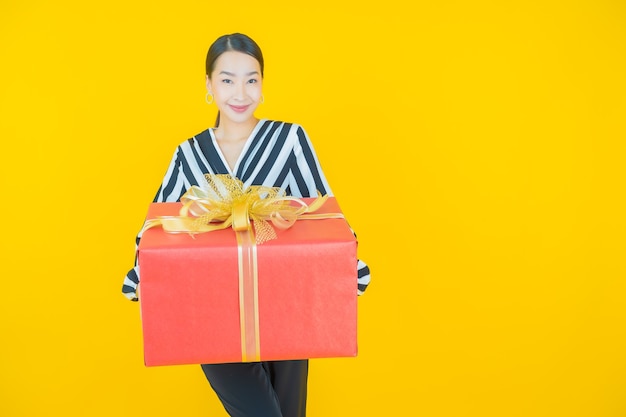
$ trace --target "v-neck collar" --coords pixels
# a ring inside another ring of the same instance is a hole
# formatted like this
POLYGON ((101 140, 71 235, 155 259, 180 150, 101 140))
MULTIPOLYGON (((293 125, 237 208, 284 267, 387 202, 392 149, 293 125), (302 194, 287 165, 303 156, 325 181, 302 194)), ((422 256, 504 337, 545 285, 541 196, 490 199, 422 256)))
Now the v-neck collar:
POLYGON ((226 168, 231 176, 235 177, 243 158, 247 151, 252 141, 251 139, 255 137, 258 131, 266 119, 259 119, 257 123, 246 140, 244 146, 241 151, 233 168, 231 168, 222 151, 219 145, 216 137, 214 131, 215 128, 209 128, 210 137, 217 152, 223 164, 226 168))

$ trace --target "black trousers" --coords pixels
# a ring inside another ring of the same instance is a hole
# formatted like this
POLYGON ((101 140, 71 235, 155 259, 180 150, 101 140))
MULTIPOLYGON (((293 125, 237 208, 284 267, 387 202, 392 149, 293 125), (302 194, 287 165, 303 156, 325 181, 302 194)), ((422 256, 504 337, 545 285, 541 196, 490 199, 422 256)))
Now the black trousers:
POLYGON ((308 364, 308 360, 297 360, 293 361, 278 361, 223 364, 207 364, 201 365, 206 377, 230 416, 235 417, 305 417, 306 411, 308 364))

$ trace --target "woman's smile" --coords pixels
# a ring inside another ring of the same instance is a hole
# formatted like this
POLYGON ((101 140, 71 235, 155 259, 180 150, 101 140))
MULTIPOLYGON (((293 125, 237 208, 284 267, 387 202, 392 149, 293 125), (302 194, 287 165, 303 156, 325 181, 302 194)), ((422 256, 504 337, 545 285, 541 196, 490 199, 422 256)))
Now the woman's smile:
POLYGON ((242 113, 246 111, 250 106, 251 105, 235 105, 229 104, 228 106, 234 111, 238 113, 242 113))

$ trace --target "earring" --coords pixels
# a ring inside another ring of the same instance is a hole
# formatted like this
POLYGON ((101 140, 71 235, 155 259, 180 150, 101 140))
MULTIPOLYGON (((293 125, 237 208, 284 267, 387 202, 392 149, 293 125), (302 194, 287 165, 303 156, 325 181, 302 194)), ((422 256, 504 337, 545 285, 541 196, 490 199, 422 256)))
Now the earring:
POLYGON ((264 96, 262 93, 261 96, 259 103, 262 104, 264 103, 264 96))
POLYGON ((207 94, 205 96, 205 100, 207 104, 211 105, 214 101, 213 95, 209 92, 207 92, 207 94), (210 102, 209 99, 209 95, 210 97, 210 102))

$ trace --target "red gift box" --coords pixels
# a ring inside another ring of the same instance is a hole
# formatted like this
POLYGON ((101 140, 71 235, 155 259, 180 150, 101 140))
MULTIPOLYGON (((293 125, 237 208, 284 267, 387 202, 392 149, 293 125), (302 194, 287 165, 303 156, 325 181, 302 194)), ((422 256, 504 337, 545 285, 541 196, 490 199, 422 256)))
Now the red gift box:
MULTIPOLYGON (((276 230, 277 238, 256 246, 258 275, 255 303, 256 331, 245 334, 239 278, 241 269, 238 259, 238 241, 232 228, 193 235, 167 233, 160 228, 151 228, 144 232, 138 248, 141 279, 140 294, 144 347, 145 366, 237 362, 357 356, 357 275, 356 240, 345 220, 340 218, 325 219, 300 219, 290 229, 276 230), (252 338, 258 350, 252 360, 245 354, 246 338, 252 338)), ((182 203, 152 203, 147 218, 178 215, 182 203)), ((334 198, 329 198, 316 213, 341 213, 334 198)))

